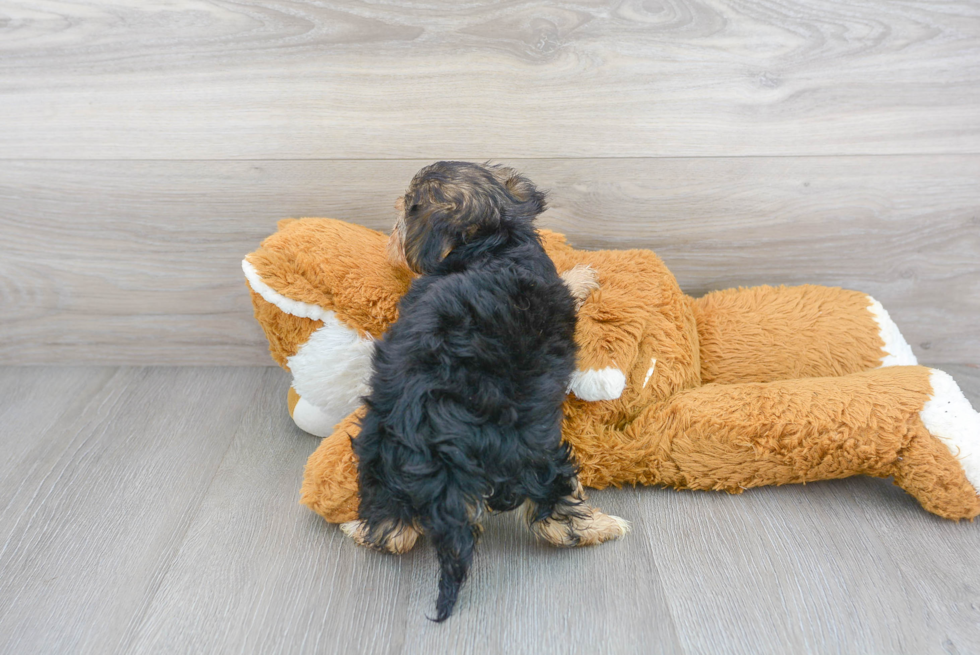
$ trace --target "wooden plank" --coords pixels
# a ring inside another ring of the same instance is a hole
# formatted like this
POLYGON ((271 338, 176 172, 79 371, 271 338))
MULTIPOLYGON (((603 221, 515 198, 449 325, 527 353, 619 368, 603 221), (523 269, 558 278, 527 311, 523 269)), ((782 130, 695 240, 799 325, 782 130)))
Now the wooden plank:
MULTIPOLYGON (((232 445, 219 468, 177 554, 152 603, 126 639, 127 652, 344 652, 326 645, 375 639, 389 644, 405 617, 398 600, 407 591, 403 575, 410 563, 408 559, 362 557, 339 532, 297 502, 304 462, 320 440, 297 430, 284 410, 285 373, 269 368, 278 382, 247 408, 232 445)), ((349 647, 346 652, 367 652, 349 647)))
MULTIPOLYGON (((560 550, 535 542, 512 514, 489 521, 475 561, 472 582, 462 593, 458 611, 445 626, 417 620, 420 615, 433 615, 437 563, 432 551, 423 551, 422 564, 414 568, 404 649, 413 653, 454 652, 516 653, 683 653, 686 636, 679 629, 671 598, 674 592, 649 549, 645 536, 648 530, 661 529, 654 524, 633 525, 637 531, 618 541, 591 548, 560 550)), ((589 500, 604 511, 633 520, 643 520, 629 502, 636 492, 621 490, 593 492, 589 500)))
POLYGON ((63 434, 57 427, 74 419, 76 415, 103 393, 103 389, 116 372, 112 367, 0 367, 0 446, 4 455, 0 460, 0 542, 6 541, 14 517, 20 516, 31 501, 33 488, 24 485, 24 481, 43 474, 42 464, 50 457, 63 452, 68 446, 63 434))
MULTIPOLYGON (((0 653, 126 653, 131 652, 400 653, 484 652, 542 653, 970 653, 980 650, 975 589, 980 588, 980 530, 976 523, 954 523, 931 516, 889 481, 866 478, 750 490, 741 495, 644 488, 593 492, 593 503, 633 521, 634 531, 623 540, 594 548, 563 551, 535 544, 510 516, 491 517, 455 616, 442 626, 424 620, 434 601, 436 565, 427 543, 401 558, 360 549, 296 502, 303 462, 319 441, 293 427, 283 405, 287 374, 271 368, 120 369, 0 368, 0 419, 17 429, 0 433, 3 450, 21 453, 18 466, 0 469, 0 498, 19 488, 30 503, 0 515, 0 653), (33 437, 41 448, 20 445, 33 437)), ((975 406, 980 406, 980 367, 946 366, 975 406)))
MULTIPOLYGON (((886 551, 860 511, 860 490, 869 481, 848 481, 752 490, 736 497, 719 492, 675 492, 657 489, 638 489, 634 514, 637 523, 648 527, 644 537, 662 575, 685 652, 712 653, 935 652, 917 647, 931 634, 919 603, 909 597, 886 551)), ((887 502, 880 499, 880 512, 892 511, 887 502)))
POLYGON ((122 4, 99 1, 3 0, 0 7, 6 37, 0 45, 0 158, 141 159, 603 157, 944 153, 980 153, 980 9, 970 0, 917 3, 776 0, 764 3, 729 3, 722 0, 680 0, 660 4, 587 2, 429 3, 298 2, 289 0, 248 0, 231 4, 196 0, 159 0, 122 4))
MULTIPOLYGON (((296 502, 304 461, 320 441, 296 430, 283 410, 281 397, 269 395, 251 405, 176 558, 143 619, 123 650, 130 652, 388 653, 459 652, 539 653, 558 652, 624 652, 620 647, 643 645, 643 653, 680 653, 654 563, 637 557, 644 554, 637 541, 626 540, 597 548, 563 551, 537 544, 507 516, 488 521, 486 534, 479 546, 475 567, 452 620, 444 625, 431 624, 438 568, 431 548, 426 542, 404 557, 392 557, 357 547, 339 531, 296 502)), ((599 495, 608 511, 618 510, 617 494, 599 495)))
MULTIPOLYGON (((980 651, 980 632, 976 591, 980 586, 980 527, 974 523, 954 523, 926 513, 913 498, 887 480, 854 477, 847 480, 754 489, 737 496, 720 493, 639 489, 630 494, 633 507, 623 512, 635 520, 635 530, 628 538, 647 541, 648 557, 659 569, 684 651, 692 653, 964 653, 980 651)), ((975 407, 980 407, 980 368, 963 366, 944 366, 954 375, 975 407)))
MULTIPOLYGON (((399 161, 131 162, 0 162, 0 363, 269 364, 265 341, 253 318, 239 263, 284 216, 335 216, 383 230, 393 221, 392 202, 424 160, 399 161)), ((976 329, 980 299, 980 155, 894 157, 730 158, 511 161, 550 192, 551 209, 541 217, 541 226, 565 232, 575 246, 586 248, 652 248, 667 262, 686 291, 694 295, 729 286, 814 283, 855 288, 874 295, 888 309, 919 356, 933 361, 980 362, 980 334, 976 329)))
MULTIPOLYGON (((893 564, 890 574, 898 581, 927 623, 927 632, 920 648, 909 642, 902 650, 906 652, 968 653, 980 651, 980 604, 977 599, 980 588, 980 578, 977 554, 980 550, 980 527, 974 522, 952 523, 936 517, 923 514, 917 504, 896 486, 874 485, 868 481, 867 487, 875 496, 870 503, 866 497, 857 500, 871 528, 876 532, 888 558, 893 564)), ((938 365, 953 376, 974 408, 980 408, 980 367, 963 365, 938 365)))
MULTIPOLYGON (((275 369, 170 369, 122 369, 110 377, 94 395, 83 390, 74 400, 87 403, 47 425, 40 421, 41 434, 35 433, 37 447, 18 469, 9 471, 2 483, 3 496, 15 498, 0 516, 0 636, 0 651, 10 653, 115 653, 129 625, 154 594, 236 429, 245 408, 266 393, 268 383, 283 376, 275 369)), ((2 399, 3 404, 49 407, 49 400, 27 388, 2 399)), ((2 432, 4 447, 22 435, 2 432)), ((106 377, 97 371, 92 380, 106 377)))

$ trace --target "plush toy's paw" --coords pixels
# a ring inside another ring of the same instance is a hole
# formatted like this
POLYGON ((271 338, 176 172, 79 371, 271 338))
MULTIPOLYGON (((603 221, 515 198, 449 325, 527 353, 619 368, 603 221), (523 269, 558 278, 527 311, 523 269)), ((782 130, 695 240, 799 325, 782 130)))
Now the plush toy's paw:
POLYGON ((291 386, 287 395, 287 404, 289 413, 297 427, 312 435, 319 437, 326 437, 330 435, 337 422, 336 418, 329 415, 299 396, 291 386))
POLYGON ((929 370, 929 379, 933 392, 919 414, 922 426, 901 453, 894 472, 895 483, 913 495, 926 510, 948 519, 974 519, 980 512, 980 415, 974 410, 953 379, 947 374, 938 370, 929 370))
POLYGON ((404 554, 413 548, 420 534, 416 529, 411 526, 400 524, 395 526, 378 528, 373 535, 364 521, 356 520, 341 524, 340 528, 347 536, 351 538, 359 545, 396 554, 404 554))
MULTIPOLYGON (((569 384, 568 391, 573 393, 582 400, 591 401, 614 400, 621 396, 626 386, 626 376, 621 370, 610 367, 599 370, 578 370, 574 372, 569 384)), ((580 309, 591 293, 600 288, 597 271, 588 265, 579 264, 561 274, 563 280, 576 302, 576 310, 580 309)))
POLYGON ((932 435, 941 440, 958 460, 967 478, 976 492, 980 494, 980 413, 974 410, 952 377, 943 371, 933 369, 930 373, 930 381, 933 391, 932 397, 926 404, 920 414, 922 422, 932 435))
POLYGON ((585 301, 592 292, 600 288, 597 271, 590 266, 579 264, 561 274, 561 277, 571 293, 576 302, 576 310, 580 308, 585 301))
POLYGON ((582 400, 591 401, 615 400, 621 397, 627 382, 626 376, 620 369, 610 367, 599 370, 576 370, 571 377, 568 390, 582 400))

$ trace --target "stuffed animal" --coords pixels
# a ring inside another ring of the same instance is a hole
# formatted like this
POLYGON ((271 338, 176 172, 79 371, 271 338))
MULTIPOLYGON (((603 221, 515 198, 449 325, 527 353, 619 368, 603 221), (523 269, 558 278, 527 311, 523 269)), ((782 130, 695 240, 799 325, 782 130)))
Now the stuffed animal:
MULTIPOLYGON (((881 304, 859 292, 817 286, 740 288, 714 292, 696 300, 684 294, 663 262, 650 250, 586 251, 573 249, 560 234, 541 230, 543 241, 560 274, 582 263, 597 270, 600 287, 581 306, 576 335, 581 351, 566 403, 563 435, 575 452, 583 485, 598 488, 629 483, 738 493, 752 487, 857 476, 891 477, 928 511, 951 520, 980 515, 980 419, 949 374, 920 366, 881 304)), ((350 442, 358 433, 360 398, 366 394, 374 343, 397 317, 397 302, 411 283, 410 273, 387 262, 384 233, 332 219, 289 219, 242 262, 257 318, 268 338, 273 359, 294 375, 287 406, 298 427, 325 438, 307 462, 301 500, 329 522, 342 523, 358 518, 357 469, 350 442)))

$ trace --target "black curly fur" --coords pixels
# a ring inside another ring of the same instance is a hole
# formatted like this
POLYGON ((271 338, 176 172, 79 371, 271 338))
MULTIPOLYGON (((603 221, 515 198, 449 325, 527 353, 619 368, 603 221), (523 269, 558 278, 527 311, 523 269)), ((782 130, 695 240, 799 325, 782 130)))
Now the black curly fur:
POLYGON ((545 197, 526 179, 507 169, 456 162, 439 162, 418 172, 405 198, 405 248, 409 265, 420 274, 399 304, 399 318, 376 347, 366 413, 353 447, 359 463, 360 516, 376 539, 390 525, 414 525, 428 535, 436 548, 441 571, 436 622, 450 616, 472 561, 482 510, 508 511, 529 500, 537 506, 532 521, 574 512, 573 489, 576 468, 568 446, 561 439, 562 405, 575 363, 575 304, 533 228, 533 220, 545 207, 545 197))

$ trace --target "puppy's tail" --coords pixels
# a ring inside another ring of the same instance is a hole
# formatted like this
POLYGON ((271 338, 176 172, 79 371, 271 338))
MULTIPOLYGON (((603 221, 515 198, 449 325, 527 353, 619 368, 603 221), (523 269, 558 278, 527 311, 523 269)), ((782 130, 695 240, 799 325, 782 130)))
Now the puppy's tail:
POLYGON ((444 504, 429 533, 436 548, 440 568, 439 591, 436 607, 437 615, 434 622, 442 622, 450 616, 456 603, 462 585, 466 578, 472 562, 476 542, 480 531, 478 525, 471 523, 470 514, 465 504, 461 503, 444 504))

